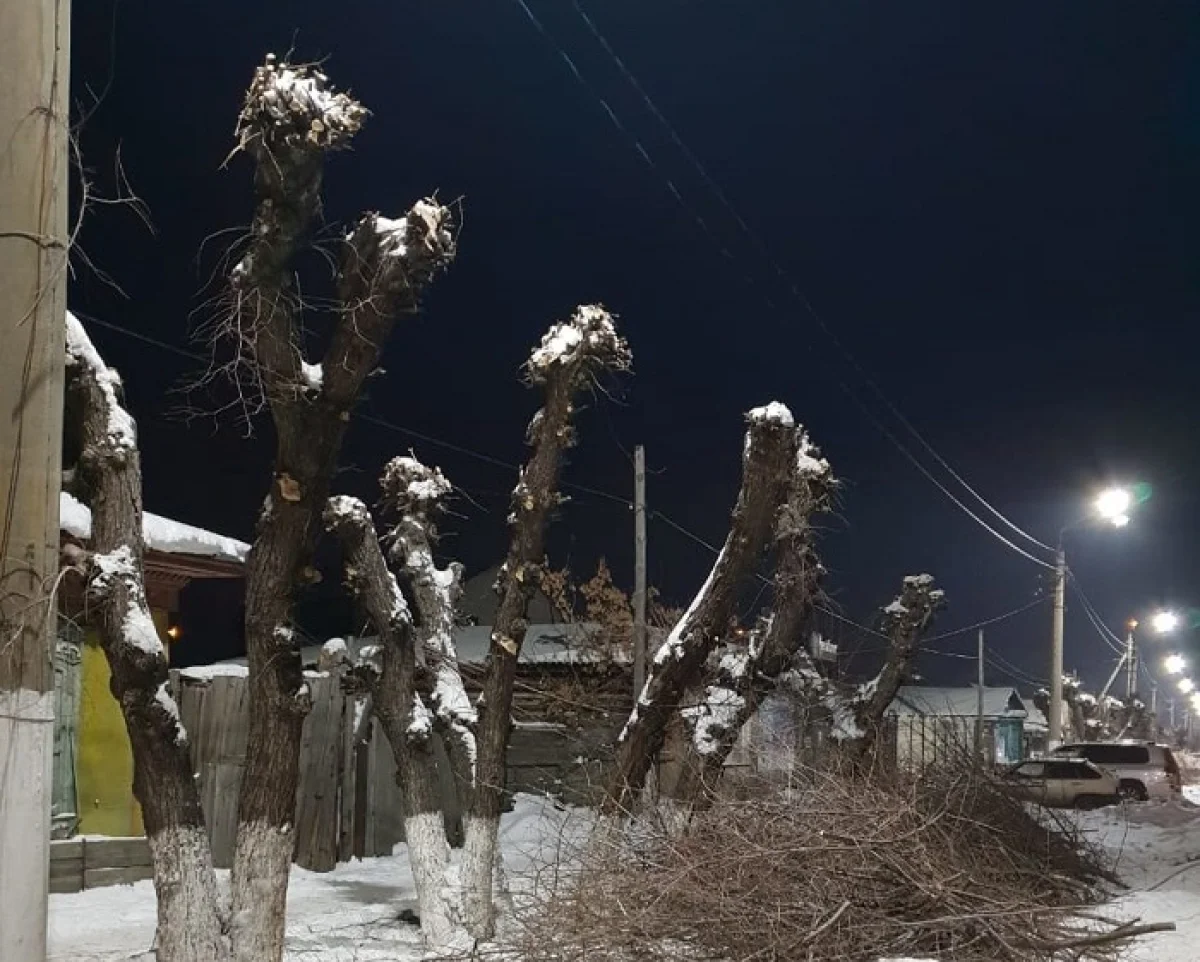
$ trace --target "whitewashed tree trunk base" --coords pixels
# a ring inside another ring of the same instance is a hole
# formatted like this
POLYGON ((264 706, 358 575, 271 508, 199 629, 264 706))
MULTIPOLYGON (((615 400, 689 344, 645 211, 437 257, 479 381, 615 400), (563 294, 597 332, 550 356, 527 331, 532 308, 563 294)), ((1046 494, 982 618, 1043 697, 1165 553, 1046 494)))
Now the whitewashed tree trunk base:
POLYGON ((45 962, 47 910, 54 707, 53 694, 20 689, 0 692, 0 959, 4 962, 45 962))
POLYGON ((465 819, 462 877, 465 926, 471 936, 478 940, 489 940, 495 936, 495 909, 493 899, 493 889, 498 843, 499 819, 467 815, 465 819))
POLYGON ((233 898, 230 930, 233 942, 235 962, 269 962, 282 957, 285 929, 287 884, 294 852, 294 838, 292 826, 285 826, 283 831, 265 822, 243 823, 239 828, 232 877, 233 898))
POLYGON ((416 889, 422 934, 429 949, 435 952, 469 947, 470 941, 460 921, 458 888, 449 874, 450 852, 445 833, 443 816, 440 811, 429 811, 406 817, 404 821, 405 836, 416 889))

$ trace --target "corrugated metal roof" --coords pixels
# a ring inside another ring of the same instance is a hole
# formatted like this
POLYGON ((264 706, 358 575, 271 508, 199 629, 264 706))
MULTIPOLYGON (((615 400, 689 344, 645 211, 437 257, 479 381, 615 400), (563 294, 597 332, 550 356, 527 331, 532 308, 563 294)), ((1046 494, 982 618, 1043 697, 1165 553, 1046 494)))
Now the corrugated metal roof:
MULTIPOLYGON (((975 717, 978 710, 978 687, 943 687, 901 686, 894 701, 888 710, 889 714, 897 716, 915 715, 941 717, 975 717)), ((1002 718, 1007 717, 1028 718, 1030 708, 1013 687, 998 688, 984 687, 984 718, 1002 718)))

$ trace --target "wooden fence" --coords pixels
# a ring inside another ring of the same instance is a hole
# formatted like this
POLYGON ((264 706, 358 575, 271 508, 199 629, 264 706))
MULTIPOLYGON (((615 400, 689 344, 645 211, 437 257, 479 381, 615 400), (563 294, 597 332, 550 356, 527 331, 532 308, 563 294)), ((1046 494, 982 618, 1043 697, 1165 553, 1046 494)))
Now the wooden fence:
MULTIPOLYGON (((356 713, 363 711, 361 699, 344 695, 334 676, 309 672, 305 675, 314 705, 303 726, 295 824, 296 864, 313 871, 327 871, 349 858, 388 854, 403 836, 395 768, 389 746, 378 730, 361 746, 354 743, 356 713)), ((249 685, 244 673, 202 673, 185 671, 172 673, 172 684, 183 723, 189 735, 193 768, 196 773, 216 866, 228 867, 232 864, 236 834, 238 801, 245 761, 249 715, 249 685)))

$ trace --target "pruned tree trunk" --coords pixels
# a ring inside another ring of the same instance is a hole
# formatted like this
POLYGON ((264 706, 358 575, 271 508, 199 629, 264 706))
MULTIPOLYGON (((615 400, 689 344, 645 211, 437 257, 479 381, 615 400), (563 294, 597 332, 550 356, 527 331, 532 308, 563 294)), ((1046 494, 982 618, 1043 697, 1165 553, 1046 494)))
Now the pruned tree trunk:
POLYGON ((867 759, 876 748, 887 710, 893 702, 900 687, 911 671, 921 639, 933 620, 936 611, 944 605, 944 592, 934 588, 934 578, 928 574, 905 576, 900 596, 883 609, 885 633, 891 638, 887 660, 878 675, 860 689, 840 707, 835 717, 835 737, 841 736, 851 758, 861 761, 867 759))
POLYGON ((465 923, 474 939, 490 939, 494 930, 493 883, 498 854, 497 837, 505 787, 507 746, 511 727, 511 704, 516 667, 527 626, 526 609, 537 586, 544 559, 544 535, 549 516, 560 502, 558 482, 564 454, 573 443, 572 417, 575 397, 603 370, 625 370, 631 361, 626 343, 617 333, 611 315, 599 305, 579 306, 570 320, 552 326, 526 364, 529 381, 544 388, 545 402, 530 424, 527 438, 533 449, 513 493, 510 549, 497 581, 500 602, 492 631, 478 713, 478 755, 474 790, 470 793, 464 821, 463 879, 465 923))
POLYGON ((692 603, 653 658, 644 687, 619 740, 616 759, 603 809, 608 815, 628 812, 644 785, 649 768, 662 747, 669 723, 690 687, 695 686, 712 651, 731 621, 739 587, 753 570, 770 537, 788 489, 798 451, 795 420, 785 406, 775 403, 750 411, 744 449, 742 486, 732 517, 729 534, 709 576, 692 603))
POLYGON ((345 147, 362 123, 366 111, 345 94, 334 94, 322 73, 269 59, 256 73, 238 124, 239 147, 254 157, 257 204, 248 249, 231 274, 231 314, 225 326, 271 409, 277 436, 274 480, 260 515, 246 574, 246 634, 251 688, 249 733, 233 871, 233 938, 238 962, 276 962, 282 955, 288 875, 295 845, 292 833, 302 723, 310 706, 290 625, 295 593, 316 578, 312 563, 326 500, 350 415, 399 315, 416 313, 423 290, 455 254, 448 210, 433 201, 420 201, 399 221, 367 213, 348 237, 338 279, 339 313, 322 364, 307 363, 297 318, 297 295, 291 288, 291 263, 318 209, 325 151, 345 147))
POLYGON ((67 315, 68 411, 78 420, 67 429, 79 444, 76 478, 92 512, 91 551, 87 558, 87 598, 112 675, 112 690, 122 710, 135 759, 133 792, 139 801, 152 858, 158 909, 157 958, 162 962, 229 962, 230 947, 200 801, 189 758, 188 739, 167 684, 169 664, 146 601, 143 560, 142 482, 135 423, 121 405, 119 376, 104 364, 78 320, 67 315))
POLYGON ((365 652, 356 670, 370 692, 372 707, 392 748, 403 807, 405 835, 417 893, 422 932, 430 948, 450 949, 458 942, 461 931, 448 873, 449 852, 438 789, 436 765, 432 751, 433 716, 418 689, 416 668, 418 659, 412 615, 395 577, 388 569, 367 506, 352 497, 331 498, 325 512, 326 525, 341 539, 346 557, 347 582, 380 636, 378 650, 365 652))
POLYGON ((744 726, 755 713, 763 697, 775 689, 783 672, 812 665, 804 646, 804 631, 814 603, 818 600, 824 570, 816 554, 812 515, 830 511, 836 486, 829 466, 802 431, 798 431, 798 454, 791 467, 786 504, 776 516, 774 534, 776 561, 771 612, 743 643, 728 641, 710 656, 700 681, 689 688, 678 716, 670 724, 663 754, 671 761, 660 767, 659 798, 670 801, 676 824, 685 824, 691 811, 705 807, 744 726))

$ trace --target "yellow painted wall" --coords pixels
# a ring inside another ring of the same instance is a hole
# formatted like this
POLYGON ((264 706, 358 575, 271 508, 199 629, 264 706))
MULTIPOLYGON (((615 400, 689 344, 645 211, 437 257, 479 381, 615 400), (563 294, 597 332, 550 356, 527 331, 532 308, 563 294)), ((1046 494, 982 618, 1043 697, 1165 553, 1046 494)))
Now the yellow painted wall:
MULTIPOLYGON (((76 772, 80 822, 78 833, 126 837, 144 835, 140 808, 133 795, 133 758, 123 716, 110 688, 111 672, 94 630, 88 628, 82 653, 76 772)), ((151 612, 161 638, 167 643, 168 612, 156 609, 151 612)))

